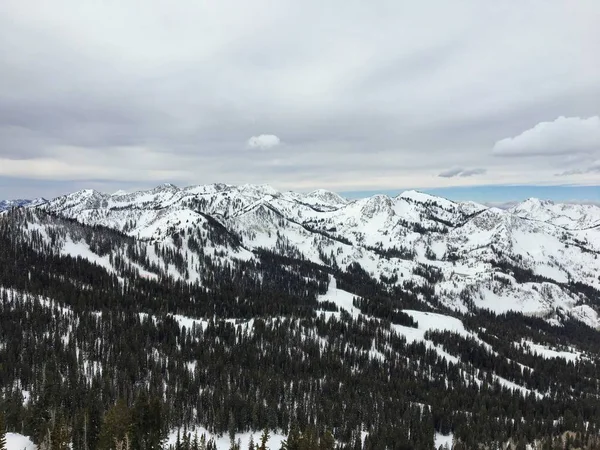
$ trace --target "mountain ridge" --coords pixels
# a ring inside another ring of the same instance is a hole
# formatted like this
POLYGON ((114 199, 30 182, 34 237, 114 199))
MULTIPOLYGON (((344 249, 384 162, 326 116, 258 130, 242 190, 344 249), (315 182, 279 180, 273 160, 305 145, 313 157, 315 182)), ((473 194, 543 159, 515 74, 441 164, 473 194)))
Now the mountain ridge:
POLYGON ((397 284, 408 282, 422 285, 428 281, 413 273, 423 266, 430 266, 441 272, 441 278, 435 285, 436 294, 445 306, 465 312, 471 303, 499 312, 513 310, 529 314, 551 315, 554 308, 560 308, 596 327, 600 326, 595 299, 582 300, 579 294, 566 286, 572 282, 583 284, 593 290, 600 290, 600 282, 595 275, 600 269, 597 258, 600 247, 600 231, 592 226, 600 217, 600 208, 592 205, 565 205, 529 199, 508 211, 471 202, 457 202, 417 191, 405 191, 394 197, 379 195, 349 201, 330 191, 318 190, 306 193, 281 192, 268 185, 240 185, 215 184, 179 187, 165 183, 152 189, 117 195, 86 189, 59 197, 34 207, 90 225, 100 225, 117 230, 135 238, 159 242, 171 241, 170 235, 198 225, 210 217, 238 238, 249 253, 244 258, 253 258, 252 253, 263 248, 301 257, 315 263, 347 268, 351 263, 358 263, 374 278, 398 278, 397 284), (497 281, 498 263, 504 261, 501 267, 518 267, 528 273, 533 282, 515 278, 513 270, 503 274, 511 282, 497 281))
MULTIPOLYGON (((600 290, 599 265, 600 241, 600 208, 593 205, 576 205, 529 199, 507 210, 470 202, 457 202, 410 189, 392 197, 382 194, 350 201, 330 191, 320 189, 305 193, 287 191, 281 192, 268 185, 241 185, 215 184, 180 187, 166 183, 147 190, 112 194, 86 189, 42 202, 23 203, 23 207, 43 210, 87 225, 108 227, 137 239, 159 242, 172 247, 173 233, 188 235, 190 231, 213 220, 240 242, 243 253, 222 249, 224 257, 233 264, 236 258, 255 259, 257 250, 265 249, 289 256, 300 257, 313 263, 346 269, 352 264, 359 264, 375 279, 394 279, 398 287, 407 282, 422 286, 430 282, 418 274, 422 267, 432 267, 440 273, 434 287, 436 296, 444 306, 464 312, 474 305, 498 312, 513 310, 527 314, 551 316, 557 307, 594 327, 600 326, 598 311, 600 300, 595 297, 600 290), (593 297, 583 295, 582 289, 593 297)), ((170 275, 187 282, 200 278, 199 272, 190 270, 183 274, 171 269, 170 275)))
POLYGON ((22 207, 37 206, 46 202, 49 201, 42 197, 32 199, 20 199, 4 200, 0 200, 0 212, 8 210, 8 209, 22 207))

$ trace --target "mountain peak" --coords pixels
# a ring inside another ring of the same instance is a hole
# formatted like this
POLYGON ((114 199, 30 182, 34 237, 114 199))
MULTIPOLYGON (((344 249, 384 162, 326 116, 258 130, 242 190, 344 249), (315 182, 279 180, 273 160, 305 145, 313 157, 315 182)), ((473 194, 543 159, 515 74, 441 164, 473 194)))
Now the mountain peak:
POLYGON ((87 198, 101 196, 107 195, 103 193, 94 189, 88 188, 86 188, 67 195, 64 197, 79 198, 87 198))
POLYGON ((429 194, 415 190, 407 190, 398 195, 396 199, 406 200, 418 203, 425 204, 429 202, 434 203, 446 208, 450 208, 456 205, 455 202, 445 198, 429 194))
POLYGON ((542 200, 535 198, 530 198, 509 209, 513 214, 530 219, 547 222, 560 227, 570 229, 587 229, 600 226, 600 208, 592 204, 568 203, 558 203, 548 200, 542 200))
POLYGON ((422 203, 432 199, 436 199, 438 198, 416 190, 406 190, 401 193, 396 197, 399 198, 406 199, 416 201, 422 203))
POLYGON ((378 194, 371 197, 361 200, 363 204, 361 208, 361 214, 366 217, 370 219, 379 214, 392 215, 394 210, 392 209, 393 203, 392 199, 388 196, 384 194, 378 194))
POLYGON ((267 195, 276 196, 281 193, 276 189, 270 185, 266 184, 257 185, 255 184, 245 184, 239 186, 238 189, 241 192, 251 193, 255 195, 260 195, 262 196, 267 195))
POLYGON ((549 200, 545 200, 533 197, 530 197, 521 203, 521 205, 526 205, 538 207, 543 206, 553 205, 554 203, 553 201, 549 200))
POLYGON ((325 189, 316 189, 306 195, 306 199, 310 199, 327 205, 336 206, 343 205, 348 203, 348 201, 336 193, 325 189))
POLYGON ((179 191, 180 189, 175 185, 171 183, 164 183, 160 185, 159 185, 152 190, 152 191, 156 192, 161 191, 179 191))

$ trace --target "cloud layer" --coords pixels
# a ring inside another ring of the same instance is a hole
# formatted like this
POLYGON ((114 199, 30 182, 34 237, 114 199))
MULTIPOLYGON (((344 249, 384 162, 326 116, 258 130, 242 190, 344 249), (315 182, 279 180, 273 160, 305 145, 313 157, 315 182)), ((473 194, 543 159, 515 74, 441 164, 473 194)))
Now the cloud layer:
POLYGON ((183 0, 172 3, 148 0, 141 9, 135 2, 85 2, 74 0, 29 3, 18 0, 0 1, 0 176, 16 180, 0 185, 0 198, 23 196, 22 186, 39 187, 39 194, 47 197, 87 185, 110 191, 171 182, 180 185, 215 182, 272 184, 281 189, 315 189, 349 190, 468 185, 475 183, 593 183, 598 174, 583 171, 600 157, 593 154, 594 131, 600 111, 600 2, 582 2, 566 11, 563 0, 548 0, 542 9, 530 1, 513 5, 467 0, 460 2, 367 2, 271 0, 202 2, 183 0), (462 168, 452 176, 448 168, 462 168))

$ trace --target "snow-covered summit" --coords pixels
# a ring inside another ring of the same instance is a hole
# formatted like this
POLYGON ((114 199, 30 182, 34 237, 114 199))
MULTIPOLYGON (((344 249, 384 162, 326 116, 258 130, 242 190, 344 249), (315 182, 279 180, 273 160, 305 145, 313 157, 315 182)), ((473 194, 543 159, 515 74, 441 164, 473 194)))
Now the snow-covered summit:
POLYGON ((514 214, 533 220, 537 220, 551 223, 555 225, 569 229, 587 229, 600 226, 600 207, 593 204, 558 203, 531 198, 513 207, 510 211, 514 214))
POLYGON ((435 202, 447 205, 448 204, 455 203, 444 198, 435 196, 418 191, 414 190, 407 190, 399 194, 396 198, 410 200, 420 203, 435 202))
POLYGON ((323 189, 317 189, 307 194, 304 198, 305 201, 309 203, 316 204, 338 207, 344 205, 349 202, 338 194, 334 192, 323 189))
POLYGON ((257 197, 270 196, 274 197, 279 195, 279 191, 273 187, 267 184, 259 185, 249 184, 245 184, 238 187, 238 191, 242 193, 249 194, 257 197))
POLYGON ((155 192, 167 191, 171 192, 175 192, 179 191, 179 188, 175 185, 171 183, 164 183, 160 185, 151 190, 155 192))

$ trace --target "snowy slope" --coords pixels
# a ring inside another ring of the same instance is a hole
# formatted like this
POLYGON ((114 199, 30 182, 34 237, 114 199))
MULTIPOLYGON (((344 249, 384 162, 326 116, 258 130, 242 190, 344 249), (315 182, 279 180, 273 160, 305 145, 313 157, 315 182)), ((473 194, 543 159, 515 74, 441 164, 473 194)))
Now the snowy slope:
POLYGON ((508 210, 488 207, 472 202, 456 202, 415 191, 407 191, 393 198, 383 195, 349 201, 330 191, 318 190, 308 193, 280 192, 268 185, 234 185, 215 184, 182 188, 167 184, 146 191, 106 194, 91 190, 85 190, 57 198, 39 207, 46 210, 91 225, 100 225, 118 230, 140 240, 170 245, 173 232, 191 233, 211 220, 223 227, 241 242, 240 249, 223 248, 226 260, 251 259, 255 250, 265 248, 290 257, 303 258, 323 265, 335 265, 343 270, 353 263, 358 263, 377 280, 384 277, 401 286, 408 282, 421 287, 431 282, 422 276, 424 266, 438 271, 441 277, 433 283, 438 300, 451 308, 463 311, 473 307, 487 308, 498 312, 513 310, 544 316, 559 308, 593 326, 600 325, 594 304, 600 301, 590 298, 600 287, 600 225, 600 208, 593 205, 563 205, 531 199, 508 210), (579 289, 569 289, 570 283, 578 283, 579 289), (581 286, 586 286, 590 289, 583 295, 581 286))
POLYGON ((7 432, 6 435, 6 450, 34 450, 38 447, 31 441, 32 440, 28 437, 17 433, 7 432))

